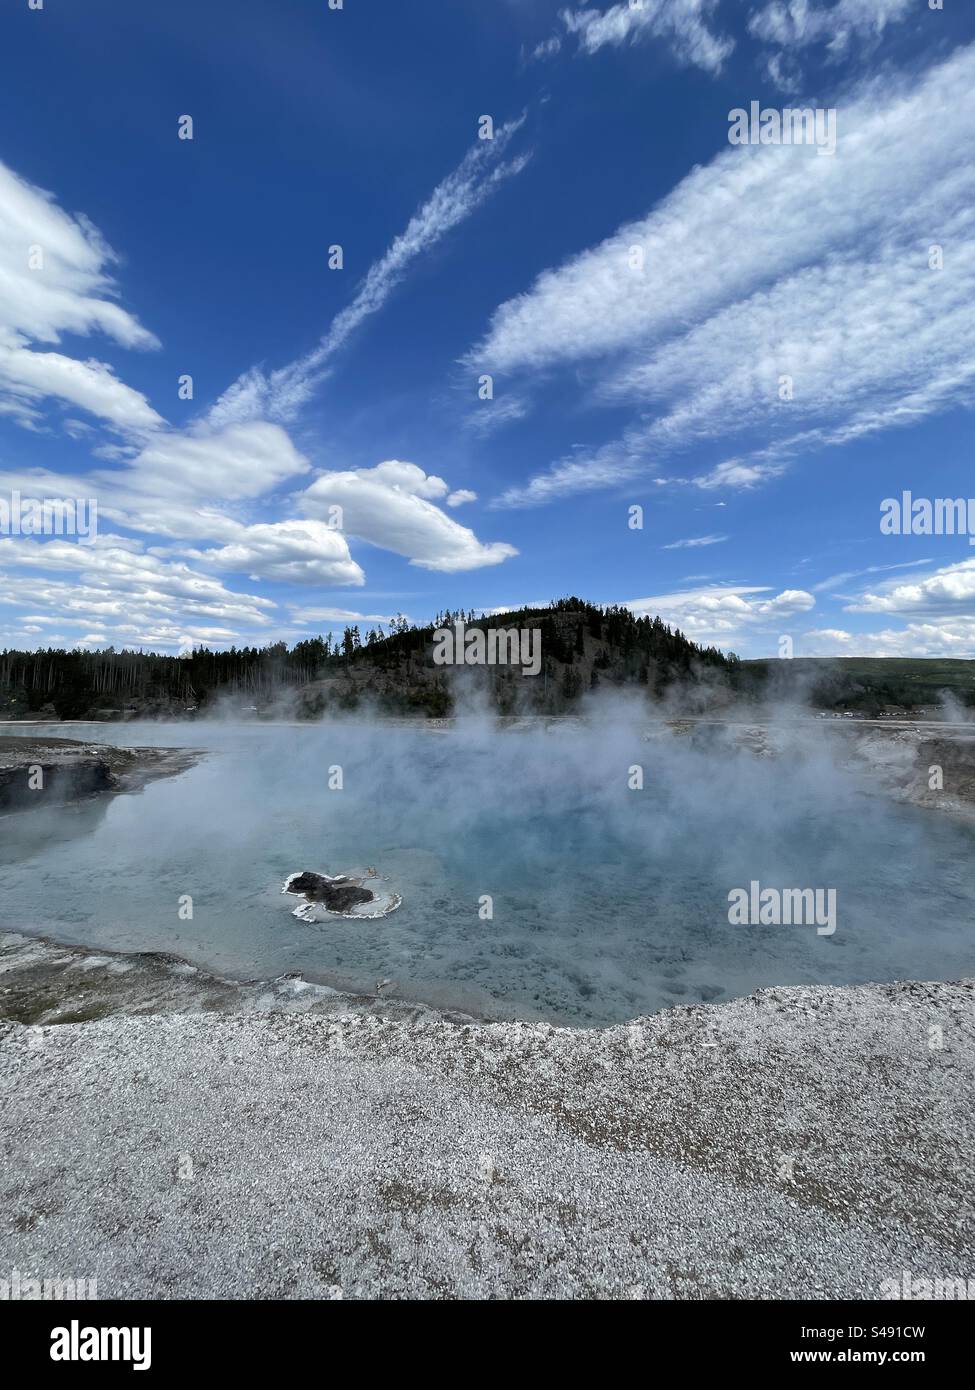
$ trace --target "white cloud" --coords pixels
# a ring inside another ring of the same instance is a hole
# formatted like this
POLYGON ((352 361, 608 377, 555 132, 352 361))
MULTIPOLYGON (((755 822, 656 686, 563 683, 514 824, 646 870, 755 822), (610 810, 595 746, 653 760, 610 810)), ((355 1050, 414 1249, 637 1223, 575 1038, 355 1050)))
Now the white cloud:
POLYGON ((776 51, 766 56, 765 63, 765 71, 768 78, 778 89, 785 91, 798 91, 803 81, 803 73, 796 62, 790 60, 786 54, 776 51))
MULTIPOLYGON (((516 551, 501 543, 484 544, 434 503, 457 507, 477 498, 468 488, 451 492, 443 478, 393 460, 335 485, 356 525, 342 533, 315 516, 267 520, 254 514, 288 506, 278 490, 311 469, 279 423, 255 417, 264 406, 291 415, 327 359, 368 315, 378 311, 412 260, 470 214, 504 180, 522 169, 526 158, 507 160, 503 153, 521 122, 513 123, 478 145, 438 188, 367 276, 353 302, 336 320, 316 351, 268 381, 257 371, 244 375, 237 392, 238 405, 181 430, 170 429, 141 393, 126 386, 107 363, 34 347, 59 344, 62 335, 102 332, 128 348, 158 346, 152 335, 114 301, 116 288, 107 271, 116 257, 86 218, 66 216, 51 198, 0 166, 0 414, 33 429, 46 428, 45 405, 53 399, 84 410, 126 435, 123 443, 95 435, 88 421, 65 418, 67 432, 88 442, 91 454, 109 464, 81 476, 11 468, 0 475, 0 485, 31 495, 95 498, 100 520, 153 539, 154 545, 103 534, 90 548, 56 542, 4 542, 0 553, 5 569, 1 602, 10 607, 48 605, 58 627, 85 627, 88 641, 118 641, 178 648, 196 640, 228 640, 266 627, 271 601, 227 590, 213 572, 295 584, 362 585, 365 575, 349 552, 348 535, 397 550, 419 565, 451 571, 496 564, 516 551), (158 542, 215 542, 180 555, 158 542)), ((312 512, 323 500, 331 474, 300 499, 312 512)), ((43 630, 33 622, 20 631, 43 630)))
POLYGON ((525 118, 496 129, 493 140, 479 140, 457 167, 436 188, 385 253, 369 270, 350 304, 338 314, 318 346, 307 355, 267 376, 258 366, 248 370, 217 400, 209 415, 215 425, 261 417, 290 420, 325 376, 328 362, 366 318, 380 311, 412 262, 473 213, 504 181, 522 171, 528 161, 528 155, 504 161, 500 158, 525 118))
POLYGON ((887 565, 871 565, 858 570, 841 572, 833 575, 811 587, 814 593, 826 590, 832 590, 854 578, 869 574, 917 567, 931 564, 930 557, 909 562, 887 565))
POLYGON ((836 60, 848 54, 854 43, 869 52, 879 43, 887 27, 907 19, 923 5, 923 0, 838 0, 831 6, 808 0, 771 0, 750 16, 748 28, 753 36, 773 47, 764 57, 764 66, 769 80, 782 91, 798 92, 806 81, 795 54, 816 45, 824 45, 828 60, 836 60))
MULTIPOLYGON (((125 385, 105 361, 80 361, 55 350, 36 351, 33 344, 58 345, 62 335, 102 332, 128 348, 158 346, 155 338, 118 304, 109 269, 116 258, 89 221, 65 214, 50 197, 0 166, 0 412, 31 429, 45 428, 44 406, 52 399, 83 409, 127 435, 123 445, 92 437, 90 453, 110 463, 81 477, 8 469, 1 483, 29 495, 94 497, 102 521, 161 541, 217 543, 182 555, 210 572, 238 573, 275 582, 362 585, 365 575, 348 550, 348 535, 388 547, 428 568, 454 571, 499 563, 516 551, 503 543, 486 544, 442 511, 476 499, 469 489, 450 490, 442 478, 394 460, 358 474, 326 474, 299 500, 312 514, 330 488, 346 504, 345 533, 315 516, 267 520, 266 511, 286 504, 274 491, 310 472, 310 465, 270 414, 284 420, 296 411, 334 354, 365 319, 381 308, 413 260, 438 242, 528 161, 505 154, 521 120, 496 130, 494 141, 479 141, 425 202, 362 282, 355 297, 313 352, 267 379, 257 368, 244 375, 208 418, 182 430, 169 429, 142 394, 125 385)), ((56 605, 62 626, 107 614, 115 625, 106 633, 172 645, 205 635, 232 638, 239 628, 264 625, 263 600, 228 592, 220 581, 175 559, 158 543, 149 549, 116 536, 86 548, 56 544, 3 546, 3 561, 17 577, 6 582, 5 596, 56 605), (57 575, 73 571, 73 598, 57 575)), ((75 439, 91 433, 86 421, 69 421, 75 439)))
POLYGON ((703 547, 728 541, 728 537, 724 535, 705 535, 705 536, 682 539, 663 546, 662 549, 669 550, 703 547))
POLYGON ((568 32, 576 36, 581 50, 590 55, 607 45, 618 47, 626 43, 652 39, 665 41, 679 62, 717 73, 734 48, 733 40, 712 32, 707 23, 717 6, 719 0, 643 0, 638 8, 624 1, 604 11, 589 8, 562 11, 560 17, 568 32))
POLYGON ((37 407, 45 398, 53 397, 88 411, 123 431, 132 432, 154 429, 164 422, 141 393, 119 381, 109 364, 92 359, 82 362, 59 353, 31 351, 21 346, 7 346, 0 335, 0 387, 21 423, 37 424, 42 417, 37 407))
POLYGON ((448 495, 448 487, 442 478, 427 474, 414 464, 391 460, 370 469, 324 473, 297 500, 305 511, 328 520, 330 506, 341 505, 343 529, 349 534, 408 558, 412 564, 432 570, 454 572, 494 565, 518 553, 512 546, 500 542, 482 543, 469 528, 460 525, 431 501, 448 495))
POLYGON ((299 519, 274 523, 256 524, 245 528, 239 539, 218 549, 190 553, 191 557, 204 562, 210 567, 246 574, 251 578, 305 584, 361 585, 366 581, 362 569, 350 556, 346 538, 321 520, 299 519))
MULTIPOLYGON (((451 491, 446 480, 411 463, 391 460, 358 472, 322 474, 309 488, 288 500, 307 515, 266 522, 252 522, 247 514, 268 489, 309 472, 309 465, 280 427, 265 421, 212 432, 203 430, 155 435, 149 445, 120 468, 98 470, 82 478, 40 471, 0 474, 0 485, 28 496, 70 497, 82 494, 96 499, 100 519, 155 538, 221 542, 216 547, 187 549, 178 553, 208 569, 276 582, 362 586, 365 572, 349 551, 350 536, 406 556, 421 567, 450 572, 497 564, 518 552, 502 542, 485 543, 434 504, 445 502, 451 509, 477 499, 470 489, 451 491), (329 511, 337 503, 343 508, 340 517, 329 511)), ((148 553, 164 558, 173 552, 157 544, 148 553)), ((35 562, 58 552, 46 549, 35 562)))
POLYGON ((356 611, 332 607, 292 607, 291 616, 294 622, 302 626, 325 625, 366 623, 389 624, 397 614, 363 613, 356 611))
POLYGON ((247 633, 253 641, 268 625, 276 605, 268 598, 229 591, 220 581, 189 566, 145 551, 139 542, 113 535, 100 535, 93 545, 81 546, 67 540, 0 539, 0 615, 11 609, 26 609, 29 616, 40 606, 60 626, 79 626, 105 635, 100 640, 121 645, 179 649, 185 638, 213 641, 218 630, 228 641, 247 633))
POLYGON ((537 44, 532 52, 531 57, 537 60, 549 58, 554 56, 561 50, 562 44, 561 39, 557 36, 553 36, 537 44))
POLYGON ((284 429, 268 422, 255 422, 214 432, 200 425, 184 431, 156 431, 137 452, 123 451, 117 467, 96 469, 85 475, 56 474, 45 470, 0 472, 0 485, 5 490, 19 490, 24 496, 94 497, 100 519, 139 533, 176 541, 215 540, 229 543, 246 538, 250 510, 272 490, 311 471, 307 459, 295 449, 284 429))
POLYGON ((773 440, 756 455, 742 454, 699 478, 701 486, 752 485, 780 471, 786 457, 904 423, 971 400, 975 369, 975 215, 975 169, 957 156, 975 140, 975 50, 968 47, 908 85, 870 85, 840 110, 837 153, 823 159, 810 147, 731 147, 687 176, 644 220, 626 225, 602 244, 541 275, 529 292, 499 307, 485 339, 468 357, 479 371, 523 373, 592 361, 593 401, 631 405, 640 413, 622 437, 586 454, 567 457, 501 499, 511 505, 537 502, 633 477, 692 444, 758 428, 773 440), (929 246, 943 246, 944 270, 929 268, 929 246), (632 270, 631 247, 643 247, 645 270, 632 270), (793 400, 780 400, 782 377, 793 377, 793 400))
POLYGON ((834 656, 909 657, 914 659, 945 657, 968 659, 975 657, 975 618, 958 617, 940 622, 912 622, 899 629, 889 628, 871 632, 850 632, 840 629, 813 630, 803 636, 800 655, 834 656))
POLYGON ((751 34, 768 43, 787 48, 799 48, 825 42, 833 55, 845 52, 853 38, 875 38, 880 36, 888 25, 902 21, 918 8, 916 0, 838 0, 832 5, 817 4, 814 0, 773 0, 751 15, 748 26, 751 34))
POLYGON ((815 606, 815 598, 805 590, 786 590, 769 598, 768 587, 728 585, 693 589, 626 601, 624 605, 637 616, 660 616, 662 620, 682 630, 691 640, 704 644, 714 643, 727 649, 742 637, 808 611, 815 606))
POLYGON ((20 178, 0 162, 0 264, 3 273, 4 293, 0 309, 3 326, 37 341, 57 343, 64 331, 84 335, 98 330, 128 347, 158 346, 156 339, 130 314, 112 301, 117 291, 106 269, 116 258, 95 227, 84 216, 71 217, 58 208, 52 196, 20 178), (43 254, 43 268, 30 269, 29 251, 36 246, 43 254))
POLYGON ((931 574, 909 582, 893 580, 878 586, 876 590, 865 594, 847 606, 847 611, 865 613, 882 613, 908 615, 935 615, 957 613, 959 609, 971 609, 975 604, 975 557, 943 567, 931 574))
MULTIPOLYGON (((721 487, 748 489, 757 486, 782 473, 785 467, 784 463, 766 462, 758 462, 754 456, 748 461, 738 458, 725 461, 693 480, 696 486, 705 490, 721 487)), ((765 451, 766 458, 769 451, 765 451)))
POLYGON ((0 540, 0 570, 38 570, 76 575, 90 590, 103 589, 108 610, 120 616, 126 612, 128 602, 159 602, 172 597, 192 605, 195 611, 221 617, 233 615, 260 622, 264 612, 276 606, 266 598, 229 593, 218 579, 197 572, 180 561, 168 561, 143 549, 139 542, 113 535, 99 535, 93 544, 83 546, 67 540, 40 541, 22 537, 0 540))
MULTIPOLYGON (((843 606, 846 613, 906 619, 902 626, 855 632, 841 627, 812 628, 799 637, 796 654, 806 656, 863 656, 931 658, 949 656, 970 659, 975 657, 975 558, 942 566, 915 580, 892 578, 882 582, 843 606)), ((895 565, 875 566, 836 576, 813 587, 815 592, 863 575, 930 564, 929 559, 895 565)))
POLYGON ((529 411, 529 404, 524 397, 510 396, 503 399, 482 401, 466 416, 464 422, 467 428, 485 438, 496 430, 525 417, 529 411))
POLYGON ((25 181, 0 162, 0 406, 22 424, 36 425, 41 418, 39 406, 49 396, 83 408, 122 430, 145 430, 161 423, 143 395, 118 380, 107 364, 94 360, 80 362, 56 352, 35 352, 31 344, 59 344, 64 334, 104 334, 127 348, 158 347, 157 339, 115 301, 117 290, 108 270, 116 258, 93 225, 84 216, 70 216, 58 207, 52 196, 25 181))
POLYGON ((162 502, 172 499, 182 502, 206 498, 237 501, 263 496, 291 477, 307 473, 311 467, 280 426, 266 421, 256 421, 215 430, 201 424, 184 431, 157 432, 122 470, 100 470, 94 476, 105 485, 121 484, 127 492, 147 496, 162 502))

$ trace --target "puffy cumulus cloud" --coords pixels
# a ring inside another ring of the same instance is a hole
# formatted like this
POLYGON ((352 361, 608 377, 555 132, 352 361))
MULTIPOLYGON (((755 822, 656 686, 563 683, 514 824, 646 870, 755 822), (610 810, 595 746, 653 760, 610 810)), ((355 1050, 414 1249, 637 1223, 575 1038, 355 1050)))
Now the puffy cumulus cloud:
MULTIPOLYGON (((310 468, 281 427, 262 421, 214 431, 202 426, 193 431, 159 433, 122 465, 80 478, 40 471, 0 474, 0 485, 28 496, 73 497, 80 494, 95 498, 99 519, 155 539, 145 554, 164 560, 176 552, 206 570, 273 582, 362 586, 366 574, 348 550, 350 536, 406 556, 418 566, 450 572, 497 564, 517 551, 501 542, 486 544, 444 512, 438 502, 453 508, 476 499, 469 489, 450 490, 446 480, 409 462, 387 460, 372 469, 323 475, 293 501, 306 515, 256 523, 246 515, 257 496, 310 468), (211 541, 219 544, 174 552, 172 543, 211 541)), ((31 551, 30 563, 63 562, 55 548, 31 551)), ((101 549, 92 564, 102 564, 107 553, 101 549)))
MULTIPOLYGON (((663 41, 679 63, 696 66, 716 74, 735 47, 732 39, 713 32, 708 23, 718 6, 718 0, 641 0, 639 7, 623 0, 604 11, 588 8, 561 11, 560 18, 568 33, 575 36, 581 51, 591 55, 604 47, 649 40, 663 41)), ((554 50, 548 49, 542 56, 547 56, 554 50)))
POLYGON ((317 584, 362 585, 365 581, 364 571, 350 556, 347 541, 341 533, 320 520, 300 519, 247 526, 237 540, 220 548, 191 553, 191 557, 203 561, 210 567, 247 575, 252 579, 264 579, 300 584, 317 584))
POLYGON ((102 334, 129 348, 158 347, 158 340, 116 301, 117 289, 108 269, 117 258, 87 218, 65 214, 51 195, 30 184, 1 162, 0 166, 0 405, 21 424, 34 425, 41 419, 40 404, 53 397, 84 409, 122 430, 135 431, 157 427, 162 421, 143 396, 117 379, 108 365, 96 360, 80 362, 56 352, 33 352, 32 344, 58 344, 64 334, 102 334))
POLYGON ((891 580, 866 593, 847 605, 846 611, 862 613, 949 615, 975 607, 975 558, 942 567, 933 573, 911 581, 891 580))
POLYGON ((398 491, 429 499, 438 499, 446 496, 449 491, 448 484, 437 475, 427 474, 418 466, 412 463, 395 460, 389 460, 380 463, 370 470, 362 470, 359 476, 366 478, 398 491))
POLYGON ((741 453, 700 478, 701 486, 750 486, 780 472, 786 459, 972 402, 975 377, 975 217, 975 167, 957 157, 975 138, 975 48, 963 48, 912 82, 867 84, 840 108, 837 150, 831 158, 803 146, 733 146, 687 176, 645 219, 625 225, 600 245, 539 276, 531 290, 497 308, 485 339, 467 357, 478 371, 527 373, 590 364, 591 404, 627 405, 635 416, 621 436, 590 452, 569 456, 503 496, 504 505, 523 505, 617 483, 692 445, 759 428, 771 441, 757 454, 741 453), (643 270, 634 270, 634 246, 643 250, 643 270), (934 246, 941 247, 945 268, 939 271, 934 246))
POLYGON ((975 659, 975 617, 960 616, 935 622, 910 622, 899 628, 852 632, 842 629, 817 629, 803 635, 800 655, 835 656, 860 655, 878 657, 899 657, 922 658, 952 657, 962 659, 975 659))
MULTIPOLYGON (((871 587, 844 605, 844 612, 859 615, 880 615, 889 619, 903 618, 903 624, 874 630, 859 628, 855 630, 834 626, 808 629, 802 636, 796 650, 799 655, 835 656, 842 655, 933 658, 948 656, 969 659, 975 657, 975 557, 942 566, 917 578, 893 577, 871 587)), ((914 567, 931 562, 922 560, 837 574, 815 586, 819 591, 864 575, 914 567)))
POLYGON ((768 587, 730 585, 697 588, 627 601, 624 605, 637 616, 660 616, 663 621, 682 630, 692 640, 707 644, 713 643, 727 648, 753 632, 810 611, 815 605, 815 598, 805 590, 785 590, 771 597, 768 587))
POLYGON ((318 477, 297 501, 306 512, 329 521, 335 514, 331 509, 341 507, 341 527, 347 534, 406 557, 418 567, 445 572, 458 572, 497 564, 518 553, 513 546, 500 542, 482 543, 470 528, 464 527, 435 505, 433 500, 445 497, 450 489, 442 478, 427 474, 416 465, 391 459, 371 469, 325 473, 318 477))

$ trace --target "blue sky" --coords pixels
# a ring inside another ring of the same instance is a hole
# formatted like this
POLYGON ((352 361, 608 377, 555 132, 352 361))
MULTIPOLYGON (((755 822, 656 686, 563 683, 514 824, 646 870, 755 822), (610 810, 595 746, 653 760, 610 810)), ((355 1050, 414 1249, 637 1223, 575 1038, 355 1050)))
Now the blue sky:
POLYGON ((96 498, 98 539, 0 535, 0 645, 134 646, 166 651, 288 640, 403 613, 421 623, 446 606, 490 611, 573 593, 662 615, 696 639, 752 656, 775 654, 787 634, 797 654, 975 655, 975 554, 966 535, 881 535, 885 497, 973 497, 970 439, 975 355, 975 14, 959 0, 705 0, 583 6, 539 0, 348 0, 336 11, 323 0, 148 0, 143 4, 10 0, 0 25, 0 497, 96 498), (731 145, 728 113, 751 104, 835 109, 836 153, 798 144, 731 145))

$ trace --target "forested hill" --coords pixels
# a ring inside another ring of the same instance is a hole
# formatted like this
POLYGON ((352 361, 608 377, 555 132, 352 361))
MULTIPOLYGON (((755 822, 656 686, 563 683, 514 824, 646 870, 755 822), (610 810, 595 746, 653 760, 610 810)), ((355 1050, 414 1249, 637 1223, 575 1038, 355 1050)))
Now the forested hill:
POLYGON ((675 682, 705 688, 728 686, 739 666, 737 657, 697 646, 657 618, 637 618, 620 607, 601 608, 571 596, 548 606, 477 618, 472 613, 443 613, 423 628, 395 619, 389 630, 348 627, 340 640, 318 637, 296 643, 213 651, 203 647, 181 656, 112 649, 7 651, 0 655, 0 718, 56 718, 195 717, 235 700, 249 714, 290 712, 299 717, 315 717, 331 708, 346 710, 366 705, 388 713, 449 714, 462 682, 480 686, 490 706, 501 712, 557 713, 571 708, 583 693, 599 687, 644 687, 648 698, 662 697, 675 682), (452 626, 460 618, 470 631, 503 628, 537 629, 542 647, 539 675, 525 678, 518 667, 459 668, 434 664, 433 630, 452 626))

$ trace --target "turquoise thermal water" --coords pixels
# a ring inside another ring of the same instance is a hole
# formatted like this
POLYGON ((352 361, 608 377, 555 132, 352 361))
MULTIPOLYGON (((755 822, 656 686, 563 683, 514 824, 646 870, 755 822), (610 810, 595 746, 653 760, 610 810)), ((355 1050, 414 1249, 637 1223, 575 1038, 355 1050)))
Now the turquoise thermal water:
POLYGON ((60 734, 123 744, 201 747, 207 754, 188 773, 149 784, 141 794, 99 799, 61 810, 6 817, 1 840, 2 926, 102 948, 169 951, 225 975, 268 978, 295 970, 330 985, 372 991, 380 979, 396 980, 399 995, 482 1014, 594 1025, 626 1020, 667 1006, 740 995, 770 984, 846 983, 903 978, 954 978, 975 973, 975 835, 944 816, 870 796, 817 745, 791 757, 761 760, 725 747, 695 748, 667 734, 647 742, 636 726, 566 724, 503 732, 474 719, 447 729, 375 722, 313 725, 213 724, 7 727, 6 732, 60 734), (332 874, 374 866, 404 898, 400 910, 379 921, 298 922, 279 888, 288 874, 305 868, 332 874), (836 889, 838 926, 830 937, 804 926, 731 926, 727 893, 754 880, 765 886, 836 889), (342 767, 342 790, 329 790, 329 767, 342 767), (643 767, 643 790, 630 789, 634 765, 643 767), (192 897, 192 921, 178 915, 184 895, 192 897))

